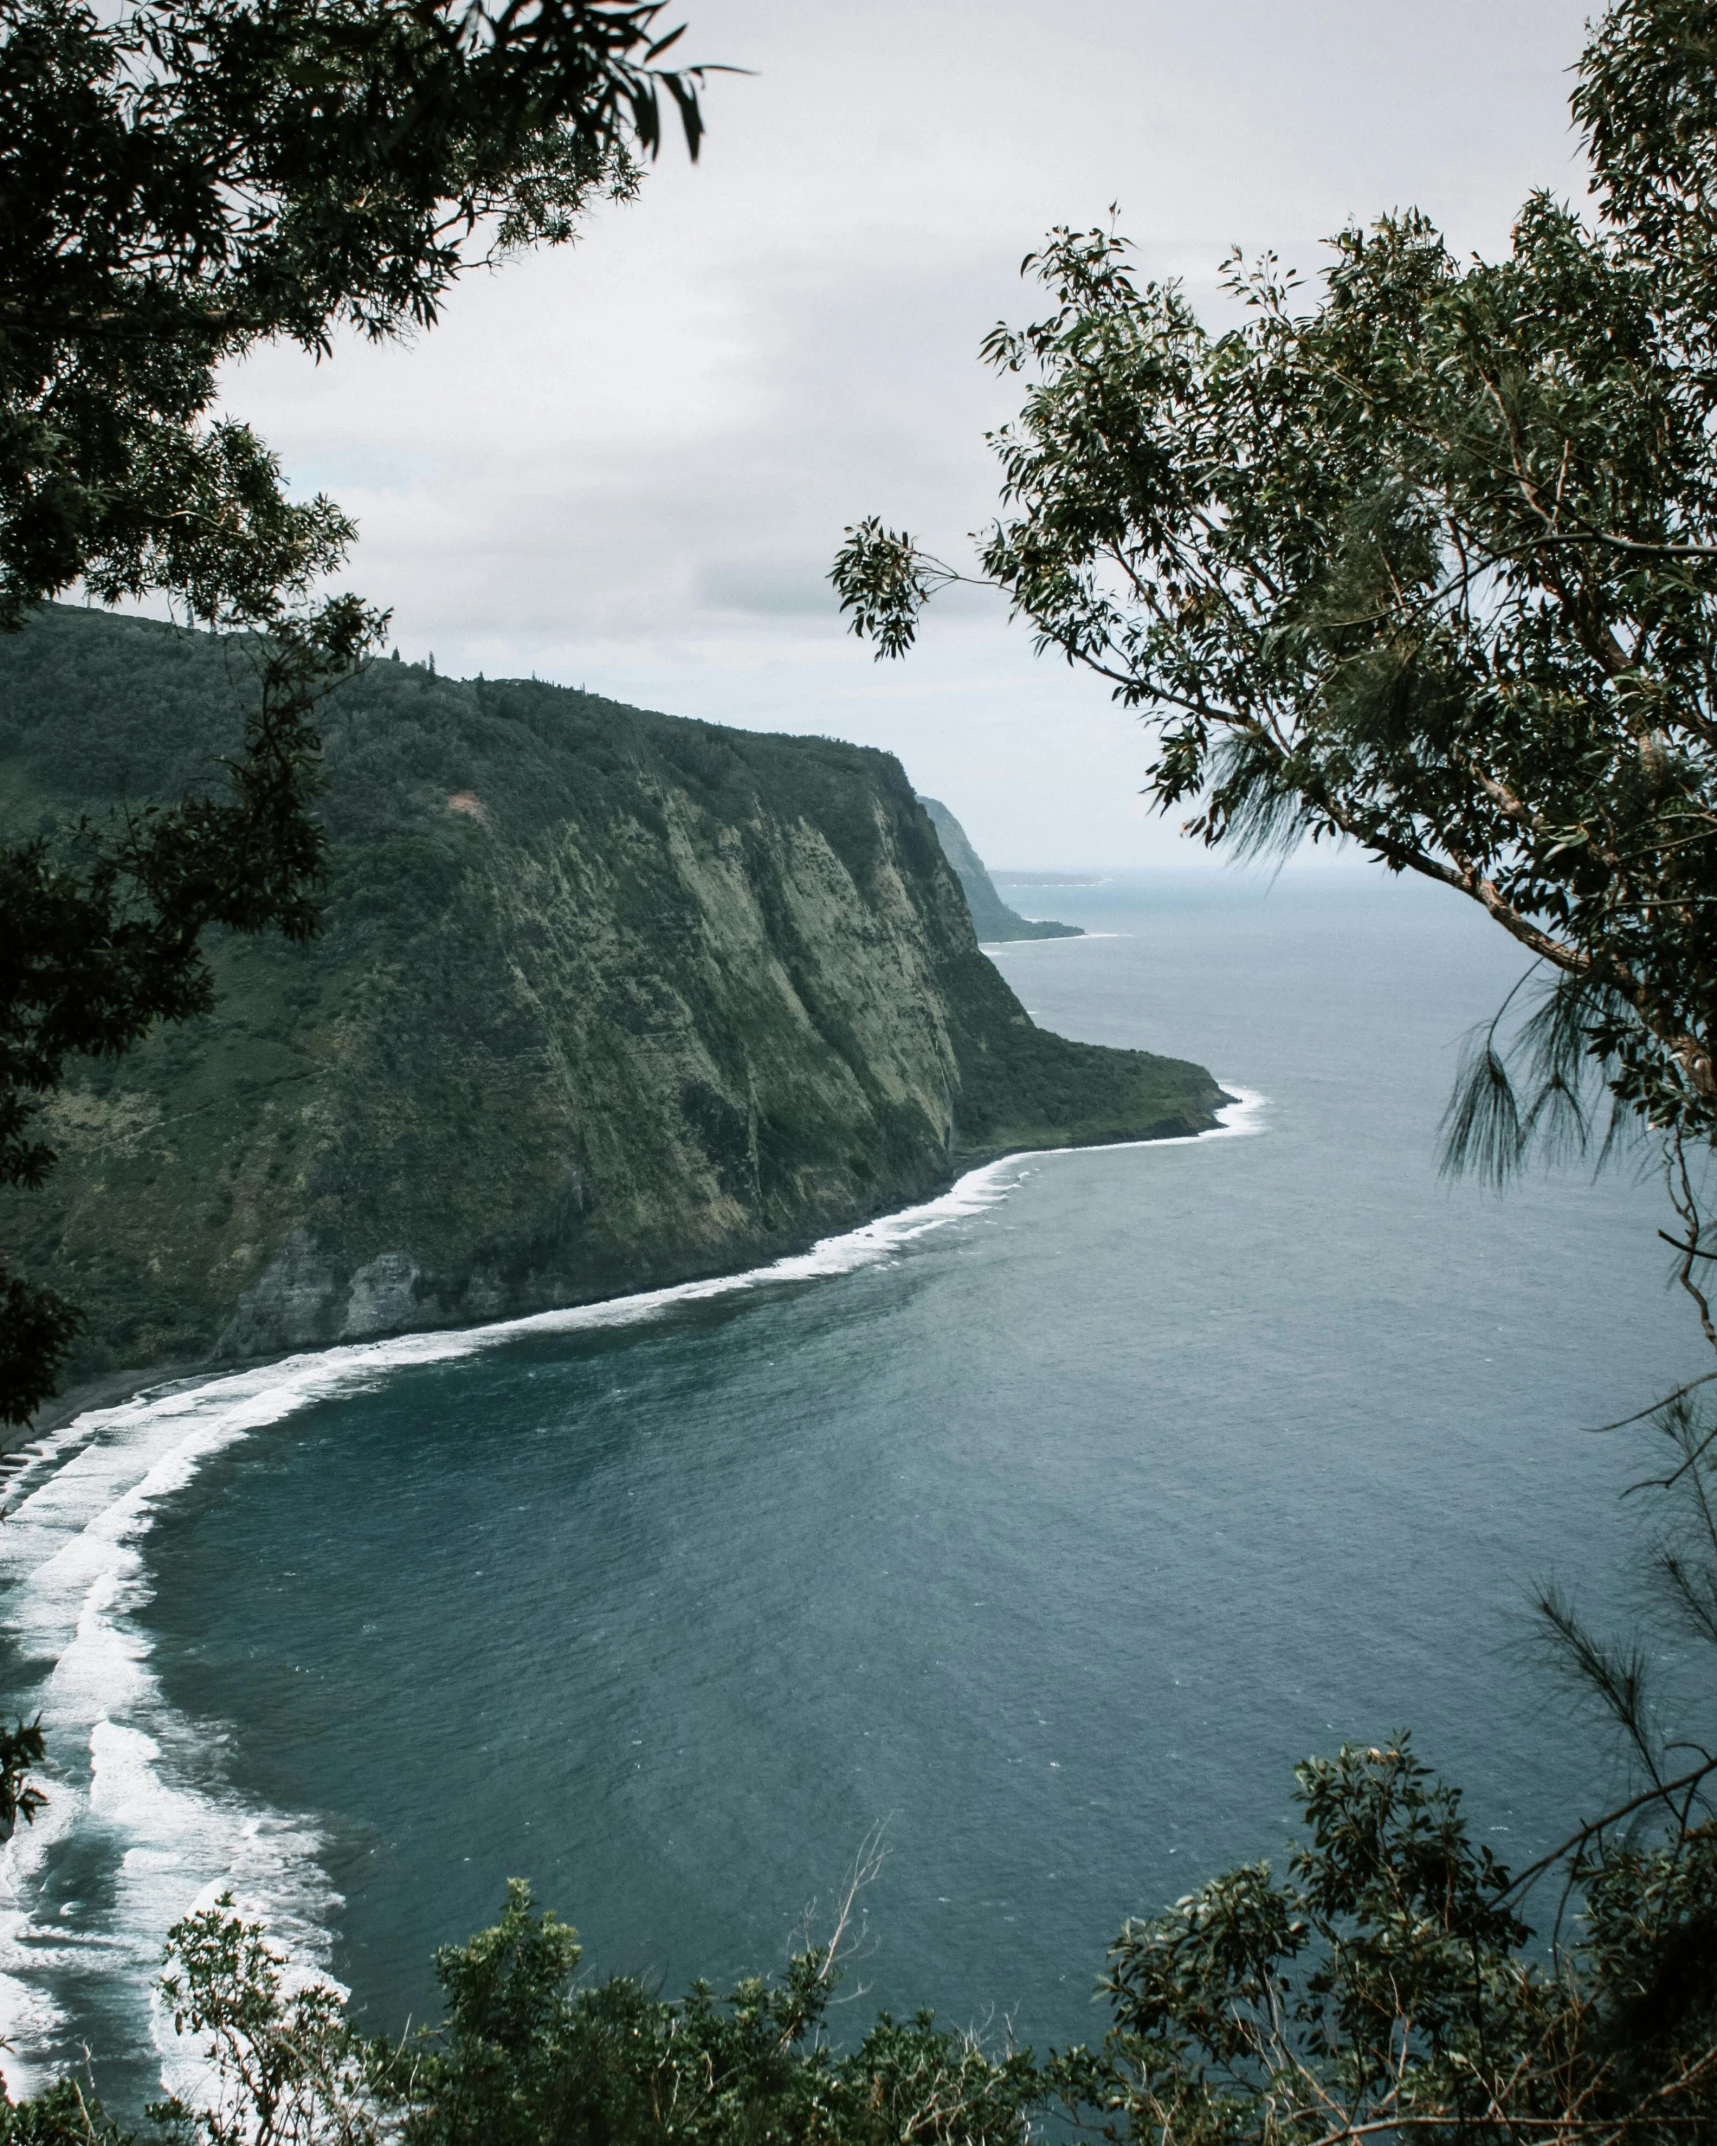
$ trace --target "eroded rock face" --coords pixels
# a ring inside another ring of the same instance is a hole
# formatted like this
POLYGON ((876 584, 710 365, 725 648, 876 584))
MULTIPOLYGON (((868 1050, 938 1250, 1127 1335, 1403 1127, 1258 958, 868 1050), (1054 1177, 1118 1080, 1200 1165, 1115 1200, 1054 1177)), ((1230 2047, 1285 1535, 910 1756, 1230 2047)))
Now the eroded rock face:
POLYGON ((240 1295, 234 1315, 217 1340, 214 1353, 223 1358, 263 1356, 328 1344, 339 1336, 349 1295, 349 1269, 331 1249, 316 1244, 308 1230, 294 1230, 257 1283, 240 1295))
MULTIPOLYGON (((234 1315, 216 1340, 213 1353, 217 1359, 261 1357, 447 1324, 457 1312, 462 1291, 441 1286, 404 1250, 385 1251, 353 1270, 334 1244, 316 1242, 309 1231, 296 1230, 254 1284, 240 1294, 234 1315)), ((477 1308, 471 1317, 481 1319, 486 1311, 477 1308)))
POLYGON ((416 1315, 427 1293, 418 1286, 423 1279, 422 1270, 408 1252, 395 1250, 377 1255, 354 1273, 347 1291, 345 1315, 341 1328, 341 1339, 359 1339, 402 1330, 416 1324, 416 1315))
MULTIPOLYGON (((531 682, 465 685, 385 662, 328 703, 329 822, 334 844, 325 935, 308 948, 235 940, 216 947, 217 1014, 73 1083, 52 1127, 63 1160, 45 1192, 0 1202, 0 1237, 24 1267, 84 1301, 92 1326, 80 1368, 253 1357, 421 1328, 492 1320, 752 1263, 929 1192, 965 1161, 1014 1147, 1183 1132, 1209 1126, 1219 1091, 1196 1065, 1066 1042, 1037 1030, 978 946, 962 891, 898 762, 858 747, 685 724, 531 682)), ((134 801, 173 790, 214 760, 236 718, 220 650, 139 622, 56 613, 0 646, 1 703, 32 791, 89 810, 92 765, 134 801), (123 687, 151 708, 105 761, 85 749, 119 650, 123 687)))

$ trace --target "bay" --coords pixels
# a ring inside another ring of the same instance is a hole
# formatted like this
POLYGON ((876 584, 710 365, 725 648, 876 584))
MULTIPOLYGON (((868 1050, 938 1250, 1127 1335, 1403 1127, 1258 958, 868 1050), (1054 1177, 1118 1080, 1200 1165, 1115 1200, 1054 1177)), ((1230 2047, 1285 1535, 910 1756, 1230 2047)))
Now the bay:
POLYGON ((581 1928, 588 1970, 637 1972, 670 1988, 780 1965, 800 1928, 822 1929, 866 1839, 884 1834, 844 2022, 919 2006, 1038 2042, 1100 2033, 1090 1989, 1113 1931, 1232 1862, 1281 1851, 1298 1758, 1409 1727, 1505 1861, 1541 1853, 1613 1779, 1613 1758, 1531 1656, 1529 1583, 1560 1576, 1599 1617, 1625 1615, 1623 1489, 1639 1449, 1585 1433, 1702 1368, 1694 1323, 1665 1287, 1659 1188, 1628 1167, 1529 1176, 1502 1198, 1437 1176, 1437 1126, 1465 1029, 1494 1010, 1522 963, 1494 926, 1438 892, 1340 868, 1263 878, 1154 873, 1014 897, 1090 934, 993 950, 1030 1010, 1061 1033, 1192 1056, 1256 1102, 1232 1137, 1013 1159, 919 1219, 754 1284, 456 1344, 388 1344, 109 1414, 31 1462, 10 1534, 11 1703, 45 1708, 59 1815, 6 1853, 14 1910, 0 1942, 11 2079, 27 2083, 89 2043, 99 2085, 133 2107, 181 2060, 145 1992, 165 1922, 230 1883, 386 2029, 433 2010, 432 1950, 493 1919, 512 1874, 581 1928))

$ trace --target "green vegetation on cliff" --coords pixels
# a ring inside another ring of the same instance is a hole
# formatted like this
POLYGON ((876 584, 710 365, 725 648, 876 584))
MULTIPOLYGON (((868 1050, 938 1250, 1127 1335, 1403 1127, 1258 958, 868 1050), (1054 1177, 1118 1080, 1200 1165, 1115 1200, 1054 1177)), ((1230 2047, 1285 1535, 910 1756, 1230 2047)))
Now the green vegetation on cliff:
MULTIPOLYGON (((84 1303, 91 1323, 73 1371, 262 1354, 378 1333, 506 1316, 753 1262, 931 1191, 959 1166, 1013 1148, 1185 1133, 1211 1126, 1220 1091, 1194 1064, 1070 1042, 1036 1029, 976 942, 960 887, 897 761, 827 739, 758 735, 656 715, 536 681, 454 681, 417 666, 381 661, 328 702, 326 820, 333 843, 325 933, 306 947, 232 936, 216 944, 217 1010, 119 1061, 88 1061, 44 1115, 61 1163, 43 1191, 6 1196, 0 1231, 20 1266, 84 1303)), ((76 818, 212 786, 231 740, 244 647, 142 621, 54 609, 0 648, 0 819, 8 836, 71 835, 76 818)))

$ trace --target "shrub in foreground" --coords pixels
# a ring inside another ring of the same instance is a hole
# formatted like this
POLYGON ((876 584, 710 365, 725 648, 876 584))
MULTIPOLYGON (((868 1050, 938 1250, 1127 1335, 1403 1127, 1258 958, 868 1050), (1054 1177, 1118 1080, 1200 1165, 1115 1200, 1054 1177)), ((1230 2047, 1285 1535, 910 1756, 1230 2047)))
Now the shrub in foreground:
MULTIPOLYGON (((1338 2141, 1550 2141, 1552 2146, 1658 2146, 1717 2137, 1717 1824, 1684 1822, 1585 1848, 1557 1917, 1576 1937, 1538 1942, 1520 1914, 1522 1886, 1469 1834, 1458 1791, 1434 1781, 1404 1740, 1309 1762, 1297 1771, 1308 1834, 1279 1879, 1265 1862, 1234 1869, 1118 1936, 1100 1987, 1113 2013, 1104 2043, 1037 2058, 941 2028, 927 2011, 904 2023, 882 2014, 854 2048, 836 2050, 824 2033, 843 1936, 794 1957, 781 1978, 664 2000, 630 1977, 580 1984, 577 1936, 514 1881, 499 1923, 436 1958, 447 2014, 440 2028, 394 2043, 360 2036, 329 1984, 294 1980, 261 1932, 224 1902, 175 1926, 160 1987, 177 2025, 207 2051, 207 2088, 198 2107, 172 2101, 149 2110, 150 2139, 167 2146, 783 2146, 796 2141, 882 2146, 1020 2146, 1036 2124, 1074 2125, 1141 2146, 1332 2146, 1338 2141)), ((0 2111, 0 2146, 122 2146, 123 2135, 75 2081, 60 2081, 34 2101, 0 2111)))

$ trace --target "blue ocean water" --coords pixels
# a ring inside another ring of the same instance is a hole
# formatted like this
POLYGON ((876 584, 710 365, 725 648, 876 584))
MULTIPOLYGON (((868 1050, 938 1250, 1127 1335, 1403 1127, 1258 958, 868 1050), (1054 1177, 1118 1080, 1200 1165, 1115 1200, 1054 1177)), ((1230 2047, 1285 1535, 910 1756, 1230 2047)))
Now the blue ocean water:
POLYGON ((1289 1835, 1294 1761, 1409 1725, 1504 1860, 1529 1861, 1603 1791, 1613 1761, 1530 1654, 1528 1582, 1558 1576, 1600 1617, 1623 1613, 1630 1444, 1585 1433, 1703 1367, 1694 1325, 1665 1285, 1659 1189, 1630 1168, 1528 1177, 1503 1198, 1437 1177, 1436 1131, 1463 1031, 1495 1008, 1521 964, 1494 926, 1435 891, 1337 869, 1264 879, 1141 874, 1015 898, 1086 926, 1090 936, 994 950, 1028 1007, 1051 1029, 1195 1057, 1256 1101, 1229 1137, 1009 1160, 932 1207, 750 1281, 492 1333, 344 1350, 85 1418, 30 1462, 0 1543, 11 1704, 42 1707, 54 1761, 53 1807, 5 1856, 0 1995, 18 2084, 90 2047, 98 2083, 133 2106, 187 2061, 146 1995, 166 1924, 228 1885, 383 2028, 432 2008, 431 1949, 493 1919, 511 1874, 580 1926, 589 1970, 643 1972, 670 1987, 780 1964, 807 1915, 818 1929, 871 1829, 885 1828, 849 2018, 922 2005, 1038 2041, 1100 2033, 1090 1987, 1117 1925, 1289 1835))

